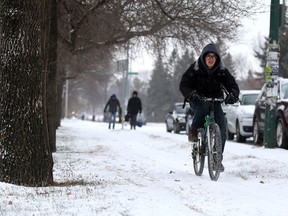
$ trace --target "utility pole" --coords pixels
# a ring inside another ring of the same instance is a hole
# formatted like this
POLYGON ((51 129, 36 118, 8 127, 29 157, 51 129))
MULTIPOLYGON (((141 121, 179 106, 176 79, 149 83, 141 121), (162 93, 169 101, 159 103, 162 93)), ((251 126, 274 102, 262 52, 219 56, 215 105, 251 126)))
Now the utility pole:
POLYGON ((128 65, 129 63, 128 56, 129 58, 128 53, 127 51, 127 59, 117 61, 117 65, 118 71, 123 73, 123 95, 122 108, 122 112, 120 117, 122 122, 122 129, 124 129, 124 120, 122 118, 123 115, 125 115, 127 100, 128 102, 127 90, 128 92, 128 65))
POLYGON ((279 32, 281 24, 281 8, 279 0, 271 0, 270 13, 270 24, 268 53, 267 60, 267 64, 265 76, 266 84, 266 91, 265 114, 265 118, 264 139, 264 143, 265 147, 272 148, 276 147, 276 109, 277 95, 278 83, 279 61, 279 36, 280 32, 279 32))

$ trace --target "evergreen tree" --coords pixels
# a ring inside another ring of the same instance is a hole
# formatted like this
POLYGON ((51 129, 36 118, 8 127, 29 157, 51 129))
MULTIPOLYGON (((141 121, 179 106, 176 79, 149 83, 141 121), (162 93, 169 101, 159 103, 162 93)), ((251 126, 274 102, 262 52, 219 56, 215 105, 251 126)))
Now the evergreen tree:
POLYGON ((182 76, 184 73, 195 60, 195 59, 192 53, 189 53, 189 51, 187 49, 182 56, 177 58, 177 61, 174 67, 174 70, 172 82, 173 89, 172 94, 173 101, 177 102, 181 102, 184 101, 183 97, 180 91, 179 90, 179 86, 182 76))
POLYGON ((171 53, 171 55, 168 61, 167 68, 169 74, 173 77, 174 70, 176 63, 177 65, 177 59, 178 61, 179 57, 177 49, 173 49, 171 53))
POLYGON ((237 76, 236 72, 235 63, 231 55, 228 51, 228 49, 226 45, 222 39, 218 37, 217 40, 216 44, 219 49, 220 53, 221 59, 225 66, 229 71, 236 79, 237 76))
POLYGON ((171 106, 172 101, 171 100, 171 90, 173 87, 170 82, 171 78, 171 77, 168 73, 167 67, 163 61, 163 59, 161 55, 159 55, 158 58, 155 63, 155 68, 153 69, 151 79, 149 83, 149 87, 147 97, 147 105, 146 103, 147 111, 146 116, 148 121, 157 122, 163 122, 165 119, 165 115, 167 114, 168 110, 171 106))
POLYGON ((269 42, 269 38, 265 37, 265 41, 264 46, 260 47, 261 51, 257 52, 259 51, 254 50, 254 56, 260 60, 260 66, 262 69, 262 71, 256 72, 255 73, 255 79, 257 79, 264 83, 265 79, 265 69, 267 64, 268 48, 269 42))
POLYGON ((236 71, 232 57, 230 53, 227 53, 227 54, 223 56, 222 60, 225 66, 229 71, 236 79, 237 76, 236 71))

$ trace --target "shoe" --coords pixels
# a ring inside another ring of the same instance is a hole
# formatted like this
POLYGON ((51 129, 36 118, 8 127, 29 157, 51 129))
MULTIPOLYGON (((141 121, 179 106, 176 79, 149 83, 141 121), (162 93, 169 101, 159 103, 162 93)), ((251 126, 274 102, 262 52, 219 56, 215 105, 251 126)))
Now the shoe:
POLYGON ((225 169, 222 163, 223 162, 221 162, 218 168, 220 172, 224 172, 225 169))
POLYGON ((212 166, 212 170, 215 171, 225 172, 224 171, 225 169, 222 163, 222 161, 218 166, 214 163, 212 166))
POLYGON ((188 137, 188 141, 193 142, 197 142, 198 140, 197 129, 193 129, 193 127, 189 132, 188 137))

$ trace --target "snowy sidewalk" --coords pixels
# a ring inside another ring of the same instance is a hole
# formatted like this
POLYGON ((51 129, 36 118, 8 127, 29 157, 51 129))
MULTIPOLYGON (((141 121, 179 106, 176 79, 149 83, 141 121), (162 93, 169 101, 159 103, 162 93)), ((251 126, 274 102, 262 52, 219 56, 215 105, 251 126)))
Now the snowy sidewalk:
POLYGON ((60 186, 37 188, 29 188, 0 183, 0 215, 50 215, 71 215, 152 216, 184 216, 189 215, 198 216, 244 216, 269 216, 273 215, 282 216, 287 216, 288 208, 286 202, 286 197, 288 193, 288 151, 281 149, 268 149, 247 144, 239 144, 235 142, 227 142, 224 157, 225 172, 221 174, 217 183, 210 180, 206 165, 203 176, 199 177, 194 174, 190 152, 190 147, 185 134, 166 133, 165 124, 149 123, 141 128, 130 130, 128 125, 121 129, 121 124, 117 124, 115 130, 108 130, 108 124, 104 123, 75 120, 64 120, 57 132, 57 152, 53 154, 54 162, 54 179, 60 186))

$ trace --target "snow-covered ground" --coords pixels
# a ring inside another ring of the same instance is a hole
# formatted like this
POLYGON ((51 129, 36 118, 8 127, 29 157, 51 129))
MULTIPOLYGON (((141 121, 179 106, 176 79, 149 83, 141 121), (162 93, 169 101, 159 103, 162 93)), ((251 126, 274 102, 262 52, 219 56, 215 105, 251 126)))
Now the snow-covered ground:
POLYGON ((288 216, 287 198, 288 194, 288 151, 281 149, 271 149, 253 146, 251 140, 244 144, 239 144, 235 142, 227 142, 224 157, 225 172, 221 174, 217 182, 211 181, 206 166, 203 174, 200 178, 194 174, 190 152, 190 145, 185 134, 167 133, 164 124, 149 123, 145 126, 132 131, 127 124, 122 130, 121 124, 117 124, 115 130, 108 130, 108 124, 104 123, 76 120, 63 120, 62 125, 57 131, 57 152, 53 154, 54 162, 54 179, 58 186, 32 188, 0 183, 0 215, 20 216, 25 215, 60 215, 141 216, 230 216, 288 216))

